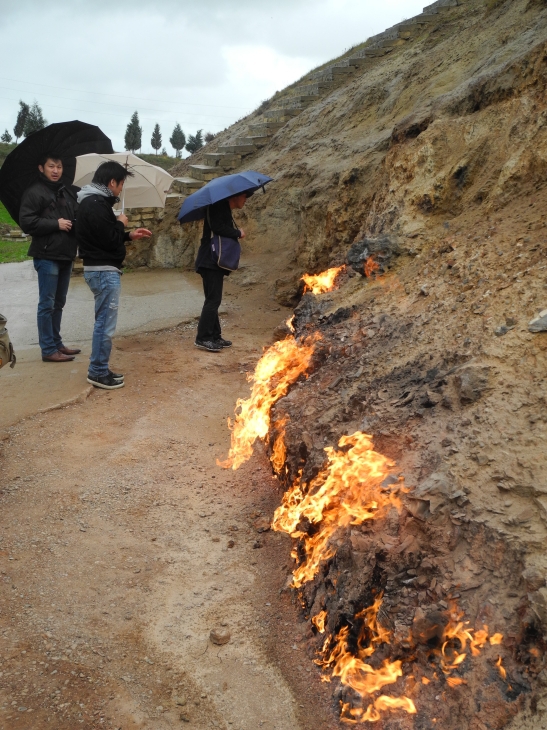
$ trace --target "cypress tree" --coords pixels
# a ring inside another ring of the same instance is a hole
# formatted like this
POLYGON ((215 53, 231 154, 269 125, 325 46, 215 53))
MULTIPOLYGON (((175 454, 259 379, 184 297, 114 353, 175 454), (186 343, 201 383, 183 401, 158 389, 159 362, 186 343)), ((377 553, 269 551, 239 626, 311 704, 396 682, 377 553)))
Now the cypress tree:
POLYGON ((190 135, 188 141, 186 145, 186 150, 193 154, 203 147, 204 144, 202 134, 202 130, 198 130, 195 135, 190 135))
POLYGON ((44 119, 42 110, 36 101, 35 101, 29 110, 25 121, 23 133, 26 138, 31 134, 42 129, 48 125, 47 120, 44 119))
POLYGON ((138 112, 136 110, 131 117, 131 119, 126 129, 124 141, 126 151, 134 152, 142 147, 142 128, 139 122, 138 112))
POLYGON ((160 130, 159 124, 156 124, 154 128, 151 140, 151 146, 155 151, 157 156, 158 151, 161 147, 162 143, 162 136, 160 130))
POLYGON ((181 128, 179 123, 177 123, 173 131, 172 135, 170 139, 170 143, 176 151, 176 156, 177 158, 181 156, 181 152, 184 148, 186 143, 186 138, 184 133, 181 128))
POLYGON ((19 138, 23 135, 26 122, 28 116, 30 111, 30 106, 24 102, 20 100, 19 103, 19 110, 17 116, 16 122, 13 130, 17 143, 19 138))
POLYGON ((12 137, 7 128, 0 138, 1 141, 8 144, 12 142, 12 137))

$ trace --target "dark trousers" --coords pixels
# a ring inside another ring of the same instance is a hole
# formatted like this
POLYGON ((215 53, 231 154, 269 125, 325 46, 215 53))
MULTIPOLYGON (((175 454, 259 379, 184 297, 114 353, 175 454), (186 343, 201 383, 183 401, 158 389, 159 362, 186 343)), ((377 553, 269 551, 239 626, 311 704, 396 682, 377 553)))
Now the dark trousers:
POLYGON ((202 276, 205 299, 198 325, 197 336, 197 340, 210 341, 218 340, 221 336, 221 329, 218 312, 222 299, 224 273, 220 270, 201 268, 197 271, 202 276))
POLYGON ((63 344, 60 332, 62 315, 70 282, 73 261, 61 261, 34 258, 34 267, 38 275, 39 298, 37 314, 38 337, 42 355, 48 356, 54 354, 63 344))

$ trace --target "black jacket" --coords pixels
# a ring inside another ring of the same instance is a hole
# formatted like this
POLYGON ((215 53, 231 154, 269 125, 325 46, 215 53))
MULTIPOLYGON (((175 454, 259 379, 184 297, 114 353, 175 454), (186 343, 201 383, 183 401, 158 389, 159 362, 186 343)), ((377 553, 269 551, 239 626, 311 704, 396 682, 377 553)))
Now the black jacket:
POLYGON ((76 200, 76 194, 77 188, 67 187, 62 183, 49 181, 44 175, 40 174, 40 178, 25 191, 22 198, 19 217, 20 226, 24 232, 32 236, 32 242, 27 255, 37 258, 52 260, 65 260, 72 261, 76 258, 77 247, 74 230, 67 232, 59 230, 58 219, 63 218, 74 221, 78 207, 76 200))
POLYGON ((120 269, 126 254, 125 241, 130 240, 129 232, 125 232, 123 223, 118 221, 112 209, 118 198, 112 197, 107 198, 96 193, 83 199, 79 207, 76 229, 76 238, 79 250, 79 257, 83 259, 84 266, 95 266, 110 265, 120 269))
POLYGON ((195 270, 199 272, 199 268, 213 269, 221 271, 226 275, 230 273, 226 270, 221 268, 213 259, 211 253, 211 231, 217 235, 230 238, 237 239, 241 236, 241 231, 235 227, 230 206, 228 200, 223 200, 208 207, 208 213, 205 217, 201 244, 197 254, 195 265, 195 270))

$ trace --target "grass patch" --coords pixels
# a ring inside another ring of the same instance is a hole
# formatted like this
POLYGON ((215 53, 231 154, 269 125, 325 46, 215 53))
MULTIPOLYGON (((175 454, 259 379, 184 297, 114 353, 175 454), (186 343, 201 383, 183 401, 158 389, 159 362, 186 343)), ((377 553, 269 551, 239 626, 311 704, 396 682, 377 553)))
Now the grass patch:
POLYGON ((0 224, 6 224, 12 226, 17 226, 16 222, 12 219, 8 212, 2 203, 0 203, 0 224))
POLYGON ((26 255, 30 245, 29 241, 20 242, 6 241, 0 241, 0 263, 12 263, 25 261, 30 258, 26 255))
POLYGON ((167 171, 174 167, 180 160, 176 158, 168 156, 159 155, 151 154, 138 154, 138 158, 139 157, 150 164, 158 166, 167 171))
POLYGON ((8 155, 17 146, 14 142, 9 144, 0 142, 0 166, 2 165, 5 159, 8 155))

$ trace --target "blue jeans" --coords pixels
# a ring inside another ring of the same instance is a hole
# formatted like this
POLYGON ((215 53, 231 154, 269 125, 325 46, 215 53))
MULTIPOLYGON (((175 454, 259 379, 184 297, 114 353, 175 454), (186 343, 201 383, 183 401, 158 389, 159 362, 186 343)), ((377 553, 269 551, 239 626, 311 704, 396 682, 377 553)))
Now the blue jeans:
POLYGON ((62 311, 65 304, 71 276, 73 261, 59 261, 35 258, 33 259, 34 267, 38 275, 39 299, 37 314, 37 322, 39 343, 43 356, 53 355, 63 345, 60 333, 62 311))
POLYGON ((97 272, 84 272, 84 277, 95 298, 95 323, 92 341, 92 349, 88 374, 95 377, 100 377, 108 375, 109 367, 109 359, 112 347, 112 338, 116 329, 121 283, 121 276, 118 272, 108 271, 101 271, 97 272))

